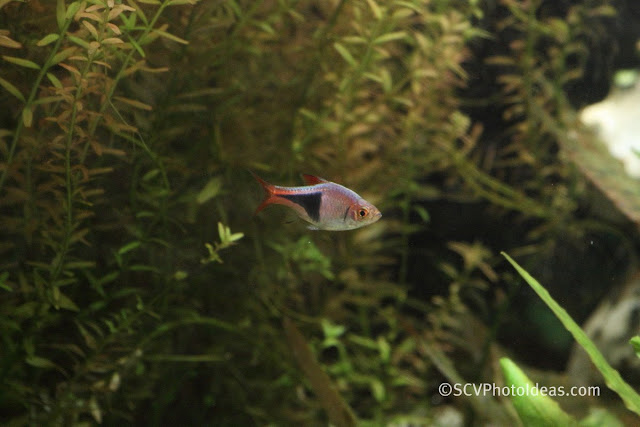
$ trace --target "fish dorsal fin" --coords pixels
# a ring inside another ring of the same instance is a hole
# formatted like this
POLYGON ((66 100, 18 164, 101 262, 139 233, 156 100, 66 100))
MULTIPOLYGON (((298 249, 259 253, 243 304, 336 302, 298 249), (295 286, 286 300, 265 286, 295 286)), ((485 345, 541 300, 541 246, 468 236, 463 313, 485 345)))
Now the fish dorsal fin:
POLYGON ((304 180, 307 185, 314 185, 323 183, 327 183, 330 182, 322 178, 312 175, 306 174, 302 174, 302 176, 304 180))

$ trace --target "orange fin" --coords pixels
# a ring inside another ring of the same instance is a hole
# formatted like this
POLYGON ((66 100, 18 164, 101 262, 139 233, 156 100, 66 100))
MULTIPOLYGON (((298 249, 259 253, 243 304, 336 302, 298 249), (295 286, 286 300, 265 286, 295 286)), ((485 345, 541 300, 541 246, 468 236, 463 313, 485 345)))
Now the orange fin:
POLYGON ((262 186, 265 192, 265 198, 255 211, 254 215, 257 214, 267 206, 275 202, 274 198, 275 188, 273 185, 265 181, 252 171, 248 170, 253 176, 262 186))
POLYGON ((302 174, 302 176, 304 180, 307 185, 314 185, 323 183, 327 183, 330 182, 322 178, 312 175, 306 174, 302 174))

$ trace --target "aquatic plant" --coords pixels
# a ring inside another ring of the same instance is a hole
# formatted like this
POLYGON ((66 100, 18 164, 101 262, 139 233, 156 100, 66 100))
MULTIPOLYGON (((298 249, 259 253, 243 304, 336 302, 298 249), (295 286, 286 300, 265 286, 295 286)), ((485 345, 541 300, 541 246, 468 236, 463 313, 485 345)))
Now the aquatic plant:
MULTIPOLYGON (((571 222, 581 184, 552 153, 553 138, 565 131, 567 101, 556 92, 570 67, 557 62, 571 53, 551 52, 553 74, 535 56, 544 43, 516 52, 501 77, 513 138, 491 159, 482 124, 464 108, 473 43, 496 36, 496 28, 479 29, 486 12, 475 1, 292 1, 102 0, 37 2, 0 1, 0 256, 0 422, 9 424, 66 425, 87 423, 276 424, 431 422, 437 417, 429 404, 438 380, 490 379, 496 332, 509 300, 494 287, 509 276, 497 268, 499 257, 487 242, 447 239, 424 264, 423 277, 446 282, 447 292, 424 301, 411 294, 415 288, 433 283, 410 283, 411 239, 429 228, 428 202, 448 200, 479 203, 494 213, 539 221, 518 244, 523 254, 571 222), (295 184, 298 172, 315 173, 353 188, 385 212, 383 221, 352 233, 312 233, 276 214, 252 218, 260 192, 245 169, 257 170, 279 182, 295 184), (539 71, 532 82, 521 72, 529 67, 539 71), (552 192, 545 185, 551 180, 558 184, 552 192)), ((514 37, 521 41, 535 37, 579 39, 589 13, 580 14, 568 33, 551 34, 521 2, 506 2, 514 37)), ((472 409, 470 419, 514 420, 504 402, 471 399, 460 402, 472 409)), ((598 5, 581 5, 583 11, 598 10, 598 5)))

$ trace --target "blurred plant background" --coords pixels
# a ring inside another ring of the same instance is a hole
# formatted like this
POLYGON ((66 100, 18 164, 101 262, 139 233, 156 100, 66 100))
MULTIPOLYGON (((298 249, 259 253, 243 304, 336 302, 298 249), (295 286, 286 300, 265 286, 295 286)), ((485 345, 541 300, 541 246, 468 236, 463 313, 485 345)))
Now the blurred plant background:
MULTIPOLYGON (((498 256, 503 249, 524 263, 577 320, 583 321, 609 289, 623 280, 635 260, 637 226, 596 189, 575 152, 575 139, 590 137, 576 118, 576 108, 604 97, 610 77, 629 47, 615 40, 625 31, 623 1, 591 0, 577 2, 416 0, 381 1, 247 0, 149 0, 23 1, 0 0, 0 336, 0 422, 5 425, 321 425, 405 425, 513 423, 515 414, 507 399, 438 396, 437 386, 444 381, 502 382, 496 360, 504 353, 537 370, 546 385, 556 384, 569 356, 571 337, 498 256), (279 185, 300 185, 299 173, 313 173, 354 189, 384 212, 381 222, 353 232, 311 232, 278 208, 251 216, 262 196, 248 169, 279 185)), ((580 417, 596 407, 620 407, 619 400, 605 398, 567 402, 567 410, 580 417)))

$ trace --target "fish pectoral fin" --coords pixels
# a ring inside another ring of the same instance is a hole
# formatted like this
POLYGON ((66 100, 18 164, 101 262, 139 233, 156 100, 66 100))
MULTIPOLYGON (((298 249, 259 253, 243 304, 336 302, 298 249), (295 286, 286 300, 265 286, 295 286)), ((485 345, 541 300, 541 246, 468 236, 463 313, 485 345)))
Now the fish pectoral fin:
POLYGON ((319 227, 318 227, 314 225, 309 225, 306 227, 310 230, 314 230, 315 231, 320 230, 319 227))

